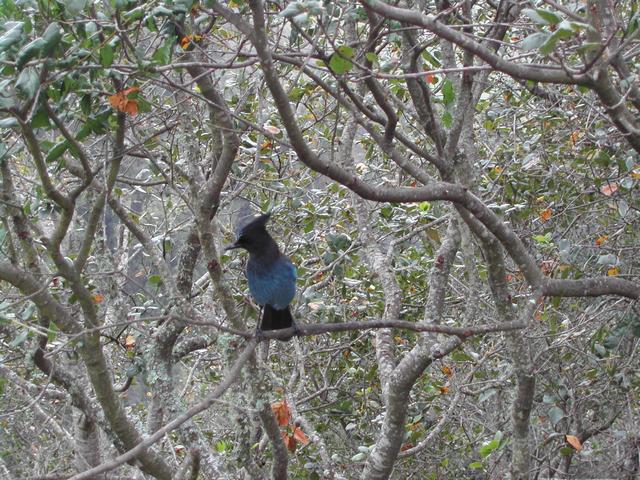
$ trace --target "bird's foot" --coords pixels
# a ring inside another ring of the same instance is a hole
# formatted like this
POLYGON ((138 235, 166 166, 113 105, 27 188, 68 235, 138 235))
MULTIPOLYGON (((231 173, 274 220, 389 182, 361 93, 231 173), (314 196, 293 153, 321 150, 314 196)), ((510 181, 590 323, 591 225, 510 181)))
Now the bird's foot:
POLYGON ((254 334, 257 343, 260 343, 266 340, 266 338, 262 329, 258 326, 256 329, 255 334, 255 336, 254 334))
POLYGON ((293 321, 292 324, 293 330, 294 328, 294 332, 293 336, 298 337, 302 336, 302 332, 295 321, 293 321))

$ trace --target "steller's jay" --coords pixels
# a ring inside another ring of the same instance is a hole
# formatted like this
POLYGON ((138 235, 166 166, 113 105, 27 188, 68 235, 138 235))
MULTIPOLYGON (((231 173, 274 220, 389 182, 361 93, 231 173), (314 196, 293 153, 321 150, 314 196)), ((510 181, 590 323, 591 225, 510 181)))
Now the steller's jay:
POLYGON ((226 247, 225 250, 243 248, 249 252, 249 258, 246 268, 246 274, 250 291, 257 303, 263 306, 263 312, 261 322, 258 330, 277 330, 295 326, 289 307, 295 295, 297 273, 296 269, 288 257, 281 253, 276 243, 267 231, 265 226, 271 214, 263 214, 243 226, 239 231, 235 243, 226 247))

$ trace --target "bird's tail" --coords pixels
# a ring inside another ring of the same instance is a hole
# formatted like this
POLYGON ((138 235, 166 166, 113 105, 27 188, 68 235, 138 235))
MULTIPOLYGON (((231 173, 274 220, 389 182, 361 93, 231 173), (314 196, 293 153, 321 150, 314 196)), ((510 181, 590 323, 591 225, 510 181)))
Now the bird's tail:
POLYGON ((295 324, 288 305, 284 310, 278 310, 269 305, 264 305, 263 314, 261 322, 261 330, 265 331, 268 330, 278 330, 292 327, 295 324))

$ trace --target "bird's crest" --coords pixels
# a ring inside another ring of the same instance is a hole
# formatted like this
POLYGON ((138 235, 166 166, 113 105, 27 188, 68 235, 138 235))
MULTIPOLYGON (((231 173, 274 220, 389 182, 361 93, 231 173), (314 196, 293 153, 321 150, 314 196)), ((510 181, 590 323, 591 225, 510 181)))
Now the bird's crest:
POLYGON ((271 214, 267 213, 254 218, 251 218, 247 220, 240 225, 237 232, 237 237, 239 238, 247 234, 261 229, 265 229, 266 224, 270 218, 271 214))

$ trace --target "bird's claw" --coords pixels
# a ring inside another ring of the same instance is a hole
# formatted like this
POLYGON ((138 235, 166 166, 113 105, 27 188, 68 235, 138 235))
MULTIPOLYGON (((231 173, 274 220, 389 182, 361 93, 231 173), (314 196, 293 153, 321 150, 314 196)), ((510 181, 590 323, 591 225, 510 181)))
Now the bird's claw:
POLYGON ((255 333, 255 338, 257 343, 260 343, 266 340, 266 338, 262 329, 258 327, 257 326, 255 333))

